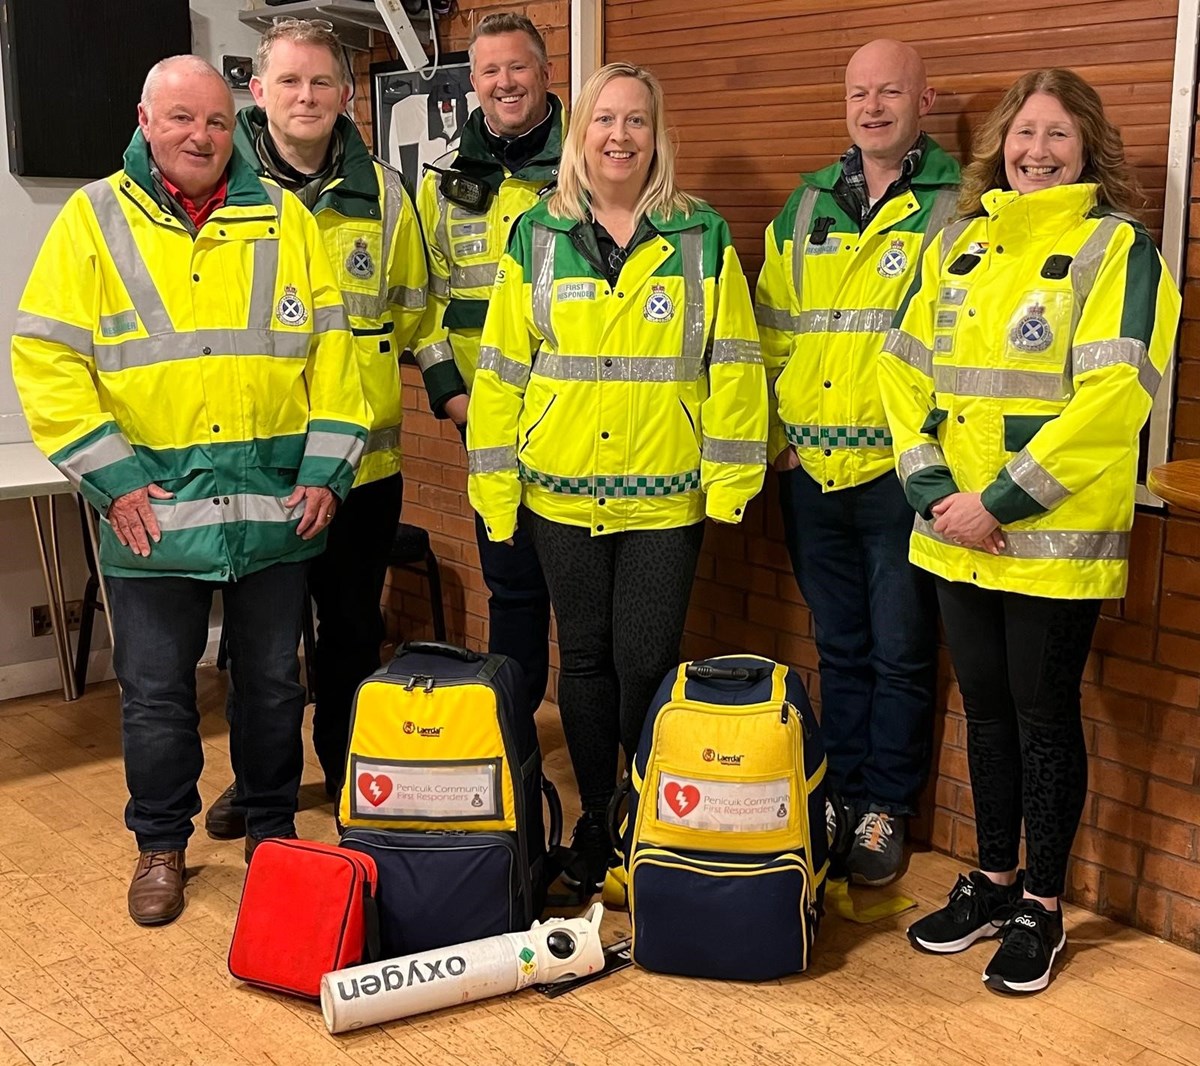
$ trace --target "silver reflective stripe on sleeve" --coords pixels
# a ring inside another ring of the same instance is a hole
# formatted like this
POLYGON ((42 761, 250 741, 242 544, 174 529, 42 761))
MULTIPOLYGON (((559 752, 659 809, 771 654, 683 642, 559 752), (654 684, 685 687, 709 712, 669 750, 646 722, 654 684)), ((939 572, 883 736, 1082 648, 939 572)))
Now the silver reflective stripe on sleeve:
POLYGON ((888 331, 895 316, 895 310, 890 308, 859 308, 855 309, 813 309, 801 312, 794 320, 794 332, 799 333, 827 332, 832 333, 872 333, 888 331))
POLYGON ((702 371, 707 339, 705 285, 703 254, 703 231, 697 227, 683 231, 679 236, 679 247, 684 285, 683 355, 685 380, 694 380, 702 371))
POLYGON ((446 340, 421 347, 414 353, 418 365, 422 372, 427 371, 436 364, 453 361, 454 355, 450 344, 446 340))
POLYGON ((484 346, 480 348, 478 371, 490 371, 496 374, 501 380, 518 388, 524 388, 530 377, 530 367, 504 355, 498 348, 491 346, 484 346))
POLYGON ((71 454, 69 458, 56 462, 58 467, 76 486, 86 476, 100 469, 134 456, 133 449, 122 433, 109 433, 91 444, 71 454))
POLYGON ((363 454, 394 450, 400 447, 401 438, 399 424, 374 430, 368 433, 363 454))
POLYGON ((391 253, 396 229, 400 219, 405 197, 400 176, 388 168, 376 164, 376 171, 383 174, 383 201, 382 268, 380 272, 380 296, 385 297, 388 292, 388 281, 391 275, 390 269, 391 253))
POLYGON ((702 458, 707 461, 718 463, 739 464, 751 464, 766 465, 766 442, 720 439, 704 435, 702 441, 702 458))
POLYGON ((900 329, 891 329, 887 334, 882 350, 905 362, 929 378, 933 376, 933 352, 910 334, 900 329))
POLYGON ((377 294, 367 294, 342 290, 341 296, 347 314, 354 317, 375 320, 380 318, 384 309, 384 300, 377 294))
POLYGON ((1128 364, 1137 368, 1139 382, 1153 400, 1161 380, 1161 375, 1149 360, 1144 342, 1130 338, 1122 338, 1116 340, 1093 342, 1072 348, 1072 372, 1074 376, 1098 369, 1121 364, 1128 364))
POLYGON ((174 327, 148 267, 136 243, 129 221, 122 210, 115 191, 106 179, 86 185, 83 190, 91 203, 102 235, 139 318, 149 335, 170 333, 174 327))
POLYGON ((584 354, 538 353, 532 372, 539 377, 565 381, 613 381, 664 382, 695 381, 701 370, 677 356, 597 356, 584 354))
POLYGON ((1047 510, 1051 509, 1069 496, 1070 492, 1040 464, 1031 456, 1027 449, 1023 449, 1006 467, 1012 481, 1047 510))
POLYGON ((517 461, 516 448, 513 444, 495 447, 468 450, 468 471, 471 475, 513 471, 517 470, 517 461))
POLYGON ((936 392, 964 396, 998 398, 1060 400, 1067 399, 1070 394, 1061 374, 1030 371, 1006 370, 937 365, 933 368, 936 392))
POLYGON ((1109 244, 1117 228, 1127 220, 1119 216, 1109 215, 1101 219, 1071 262, 1069 273, 1074 300, 1071 332, 1073 337, 1085 303, 1094 285, 1099 269, 1103 262, 1109 244))
POLYGON ((499 266, 498 262, 487 263, 464 267, 452 265, 450 283, 452 289, 475 288, 488 288, 492 286, 499 266))
POLYGON ((254 241, 253 272, 247 320, 248 328, 265 330, 270 328, 275 310, 275 298, 279 261, 280 235, 282 231, 283 189, 267 180, 261 184, 275 208, 279 221, 275 228, 277 234, 272 237, 260 237, 254 241))
POLYGON ((419 309, 426 303, 427 291, 424 287, 394 286, 388 290, 386 299, 388 304, 401 306, 407 309, 419 309))
POLYGON ((356 462, 364 447, 364 440, 350 434, 315 431, 307 434, 303 458, 327 458, 344 460, 352 464, 356 462))
POLYGON ((722 339, 714 342, 710 358, 710 364, 740 363, 747 364, 762 364, 763 360, 760 346, 758 342, 744 339, 722 339))
POLYGON ((13 336, 62 344, 74 351, 84 355, 91 355, 93 351, 93 333, 89 330, 37 314, 21 311, 17 316, 14 326, 13 336))
POLYGON ((114 372, 135 367, 208 356, 238 355, 306 359, 313 334, 266 330, 206 329, 125 340, 118 344, 98 346, 95 353, 96 366, 100 371, 114 372))
MULTIPOLYGON (((1003 556, 1032 559, 1058 559, 1121 560, 1127 558, 1130 536, 1128 532, 1098 531, 1056 531, 1048 530, 1024 531, 1005 529, 1003 535, 1005 546, 998 553, 1003 556)), ((932 523, 917 515, 913 531, 953 547, 961 547, 934 531, 932 523)), ((972 549, 959 548, 965 552, 972 549)))
POLYGON ((331 330, 349 330, 346 307, 339 305, 333 305, 314 309, 313 315, 313 330, 314 334, 325 332, 331 330))
POLYGON ((940 260, 944 268, 947 259, 954 245, 973 220, 968 218, 947 225, 942 231, 939 253, 940 260))
POLYGON ((916 446, 901 453, 897 461, 897 472, 902 483, 906 483, 909 477, 922 470, 937 467, 949 467, 940 445, 929 443, 916 446))
POLYGON ((809 186, 803 192, 798 206, 793 235, 792 268, 796 306, 802 307, 803 271, 805 251, 810 225, 819 193, 817 188, 809 186))
POLYGON ((554 349, 558 346, 551 319, 551 312, 554 281, 556 233, 542 225, 534 225, 532 245, 532 298, 534 323, 546 342, 554 349))
POLYGON ((795 321, 788 311, 775 308, 756 302, 755 309, 755 316, 756 322, 760 327, 778 330, 784 332, 793 332, 795 328, 795 321))
POLYGON ((939 190, 935 195, 921 245, 921 252, 924 253, 932 239, 944 228, 954 212, 958 197, 958 192, 956 188, 939 190))
POLYGON ((429 292, 435 296, 441 298, 448 298, 450 295, 450 279, 430 274, 429 279, 429 292))

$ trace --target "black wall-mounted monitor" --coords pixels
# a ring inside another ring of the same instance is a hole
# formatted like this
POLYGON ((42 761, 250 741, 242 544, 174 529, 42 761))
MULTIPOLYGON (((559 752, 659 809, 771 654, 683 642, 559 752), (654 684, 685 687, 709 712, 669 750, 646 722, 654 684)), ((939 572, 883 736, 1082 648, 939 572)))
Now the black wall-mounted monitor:
POLYGON ((146 73, 159 59, 192 51, 189 0, 0 0, 0 44, 3 50, 3 74, 10 171, 28 177, 98 178, 116 171, 137 123, 136 108, 146 73))

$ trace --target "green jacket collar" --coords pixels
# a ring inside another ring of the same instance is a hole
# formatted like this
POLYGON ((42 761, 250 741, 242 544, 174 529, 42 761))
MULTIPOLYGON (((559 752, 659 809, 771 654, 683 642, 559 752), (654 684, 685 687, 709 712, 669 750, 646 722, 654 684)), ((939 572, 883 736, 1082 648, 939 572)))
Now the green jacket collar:
MULTIPOLYGON (((915 187, 956 186, 960 181, 960 168, 958 163, 942 149, 934 139, 926 135, 926 147, 920 165, 911 178, 911 185, 915 187)), ((802 175, 802 183, 826 191, 832 191, 841 175, 842 163, 838 161, 820 170, 802 175)))
MULTIPOLYGON (((342 138, 343 152, 334 183, 317 201, 313 209, 314 213, 327 208, 349 217, 379 218, 380 190, 373 159, 355 125, 346 115, 338 115, 334 129, 342 138)), ((267 124, 266 113, 258 106, 248 106, 238 113, 235 131, 235 156, 239 156, 260 176, 266 176, 266 170, 258 154, 257 141, 267 124)))
MULTIPOLYGON (((504 169, 489 150, 484 134, 485 117, 482 108, 477 108, 470 114, 464 127, 454 164, 454 168, 486 180, 496 189, 505 177, 504 169)), ((556 176, 561 155, 565 121, 563 106, 558 97, 551 93, 547 97, 551 111, 551 130, 545 146, 541 152, 511 177, 532 182, 549 181, 556 176)))
MULTIPOLYGON (((250 206, 269 205, 271 201, 255 172, 239 157, 239 153, 234 151, 227 171, 228 181, 226 204, 230 206, 250 206)), ((158 201, 151 175, 151 157, 148 145, 139 127, 135 132, 123 158, 124 171, 154 202, 158 201)))

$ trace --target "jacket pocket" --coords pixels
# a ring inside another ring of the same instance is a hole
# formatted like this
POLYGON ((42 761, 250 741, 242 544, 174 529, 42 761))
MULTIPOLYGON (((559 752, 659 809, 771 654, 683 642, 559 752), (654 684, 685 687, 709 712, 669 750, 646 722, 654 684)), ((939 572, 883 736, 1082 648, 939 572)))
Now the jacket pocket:
POLYGON ((520 450, 520 454, 523 454, 529 446, 534 433, 546 418, 557 399, 557 395, 552 395, 542 412, 523 434, 520 450))
POLYGON ((948 418, 948 410, 935 407, 929 413, 921 427, 920 433, 933 436, 937 436, 937 428, 948 418))
POLYGON ((1004 431, 1004 446, 1006 451, 1017 453, 1027 446, 1034 436, 1043 426, 1057 417, 1056 415, 1003 415, 1004 431))

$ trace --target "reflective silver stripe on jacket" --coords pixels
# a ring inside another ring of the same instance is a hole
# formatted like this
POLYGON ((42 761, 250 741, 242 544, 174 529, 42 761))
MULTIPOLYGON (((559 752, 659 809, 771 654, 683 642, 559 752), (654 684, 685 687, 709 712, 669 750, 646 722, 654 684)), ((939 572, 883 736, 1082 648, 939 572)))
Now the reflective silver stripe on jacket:
POLYGON ((453 361, 454 356, 452 348, 448 341, 442 341, 423 346, 414 353, 416 360, 421 371, 425 372, 438 363, 453 361))
POLYGON ((401 446, 400 425, 395 425, 370 431, 367 436, 363 452, 364 455, 372 453, 395 450, 401 446))
POLYGON ((755 303, 755 315, 756 323, 762 328, 767 328, 785 332, 795 332, 795 320, 789 311, 774 308, 762 303, 755 303))
POLYGON ((958 188, 949 188, 940 190, 935 194, 921 245, 921 254, 925 252, 931 241, 946 225, 954 213, 958 197, 958 188))
MULTIPOLYGON (((1005 547, 999 551, 1001 556, 1032 559, 1121 560, 1128 557, 1130 534, 1126 532, 1102 531, 1060 531, 1046 530, 1028 531, 1003 529, 1005 547)), ((959 547, 933 529, 932 523, 917 515, 914 525, 914 531, 941 543, 959 547)), ((965 552, 973 549, 959 548, 965 552)))
POLYGON ((75 452, 69 457, 56 463, 57 467, 62 471, 73 484, 77 485, 89 474, 108 466, 134 456, 134 451, 125 436, 120 433, 110 433, 75 452))
POLYGON ((150 500, 150 505, 161 529, 166 532, 200 528, 228 522, 290 522, 298 520, 303 513, 303 507, 287 508, 279 496, 255 494, 236 494, 234 495, 176 502, 150 500))
POLYGON ((900 454, 897 461, 897 473, 902 483, 906 483, 912 475, 922 470, 937 467, 949 467, 941 446, 933 443, 924 443, 909 449, 900 454))
POLYGON ((1028 449, 1024 449, 1008 463, 1006 468, 1012 481, 1048 511, 1070 495, 1070 491, 1033 458, 1028 449))
POLYGON ((493 285, 499 266, 498 261, 463 267, 456 265, 451 266, 450 284, 452 289, 489 288, 493 285))
POLYGON ((803 273, 805 250, 811 222, 819 192, 815 187, 807 186, 801 196, 798 206, 793 235, 792 262, 793 283, 797 307, 802 307, 803 273))
POLYGON ((703 360, 692 362, 676 356, 599 356, 582 354, 538 353, 533 366, 533 374, 548 379, 566 381, 688 382, 696 380, 703 371, 703 360))
POLYGON ((534 224, 533 228, 531 276, 534 323, 546 342, 555 349, 558 345, 551 318, 551 313, 554 283, 555 251, 556 233, 544 226, 534 224))
POLYGON ((1070 389, 1060 373, 1041 373, 1034 371, 975 368, 940 364, 934 367, 935 390, 939 393, 951 393, 955 396, 1018 399, 1066 400, 1070 395, 1070 389))
POLYGON ((292 333, 270 330, 244 330, 217 328, 130 339, 109 345, 97 345, 95 352, 96 368, 103 372, 112 372, 159 363, 210 356, 260 356, 301 359, 307 359, 313 334, 306 333, 292 333))
POLYGON ((312 316, 313 328, 313 333, 318 334, 332 330, 349 330, 349 325, 346 310, 342 304, 315 308, 312 316))
POLYGON ((253 253, 253 274, 247 318, 247 326, 252 329, 266 330, 270 328, 275 311, 280 249, 280 236, 282 232, 283 189, 271 182, 265 180, 262 185, 275 209, 279 220, 273 237, 255 239, 253 253))
POLYGON ((699 366, 703 362, 706 346, 706 312, 703 253, 703 231, 697 227, 683 231, 679 236, 679 247, 684 285, 684 310, 682 354, 686 367, 699 366))
POLYGON ((93 350, 93 333, 89 330, 44 316, 21 310, 16 317, 13 336, 61 344, 82 355, 91 355, 93 350))
POLYGON ((1076 376, 1093 370, 1125 363, 1137 367, 1139 383, 1152 399, 1156 395, 1162 376, 1150 360, 1144 342, 1130 338, 1095 342, 1077 346, 1072 349, 1072 375, 1076 376))
POLYGON ((783 423, 788 442, 798 447, 847 448, 891 448, 893 439, 887 426, 870 427, 800 424, 783 423))
POLYGON ((895 316, 895 310, 890 308, 857 308, 853 309, 811 309, 800 313, 794 320, 794 332, 799 333, 829 332, 834 333, 872 333, 888 331, 895 316))
POLYGON ((702 458, 707 461, 718 463, 739 464, 751 464, 766 465, 766 442, 715 438, 704 435, 702 439, 702 458))
POLYGON ((487 241, 480 239, 475 240, 458 243, 453 245, 453 251, 456 256, 469 256, 481 254, 487 249, 487 241))
POLYGON ((431 274, 429 277, 429 292, 433 295, 440 298, 449 298, 450 294, 450 282, 449 278, 445 278, 431 274))
POLYGON ((967 218, 959 220, 948 225, 943 229, 940 242, 939 257, 944 269, 948 257, 953 247, 974 219, 967 218))
POLYGON ((1112 238, 1117 228, 1126 221, 1122 216, 1108 215, 1101 219, 1072 260, 1069 271, 1074 300, 1071 331, 1073 337, 1085 303, 1090 294, 1112 238))
POLYGON ((495 447, 468 450, 468 457, 469 474, 482 474, 512 471, 517 470, 517 453, 514 444, 495 447))
POLYGON ((927 377, 933 377, 933 352, 914 336, 900 329, 891 329, 886 336, 882 350, 896 357, 916 369, 927 377))
POLYGON ((304 459, 315 458, 344 460, 353 465, 358 459, 364 448, 364 439, 349 434, 320 431, 312 431, 307 434, 304 451, 304 459))
POLYGON ((756 341, 728 338, 714 341, 710 358, 710 364, 724 364, 728 363, 743 364, 763 364, 763 359, 760 344, 756 341))
POLYGON ((503 354, 500 349, 493 346, 481 346, 477 367, 479 371, 490 371, 496 374, 501 380, 518 388, 525 388, 530 376, 530 367, 503 354))
POLYGON ((423 288, 404 286, 391 287, 387 292, 386 298, 389 305, 397 305, 409 309, 419 309, 426 303, 427 290, 423 288))

